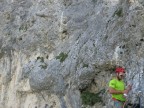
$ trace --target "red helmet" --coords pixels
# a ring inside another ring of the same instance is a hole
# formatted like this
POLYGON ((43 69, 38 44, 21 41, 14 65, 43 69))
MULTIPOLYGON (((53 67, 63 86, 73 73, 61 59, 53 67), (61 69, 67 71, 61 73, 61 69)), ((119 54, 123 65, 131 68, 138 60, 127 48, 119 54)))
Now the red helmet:
POLYGON ((125 73, 125 69, 121 67, 117 67, 115 71, 116 73, 120 73, 121 72, 125 73))

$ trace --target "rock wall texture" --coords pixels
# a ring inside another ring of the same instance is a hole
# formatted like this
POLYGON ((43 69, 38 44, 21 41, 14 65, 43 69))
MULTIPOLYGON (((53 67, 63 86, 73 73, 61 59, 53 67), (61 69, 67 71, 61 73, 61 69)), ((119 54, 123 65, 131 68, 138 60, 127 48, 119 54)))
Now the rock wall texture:
POLYGON ((137 92, 142 91, 141 96, 143 104, 144 102, 143 94, 144 90, 144 77, 143 73, 144 69, 144 52, 143 54, 144 46, 144 0, 0 0, 0 108, 111 108, 111 102, 110 97, 107 91, 108 82, 111 78, 114 68, 118 65, 123 66, 127 69, 126 78, 126 83, 133 83, 133 89, 130 94, 129 100, 133 103, 138 103, 137 92), (92 98, 93 94, 95 102, 89 102, 88 97, 92 98))

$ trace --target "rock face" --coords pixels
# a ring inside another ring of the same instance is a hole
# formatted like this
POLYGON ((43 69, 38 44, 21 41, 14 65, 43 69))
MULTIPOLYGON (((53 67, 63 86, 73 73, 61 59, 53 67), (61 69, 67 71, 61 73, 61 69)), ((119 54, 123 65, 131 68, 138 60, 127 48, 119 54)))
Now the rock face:
MULTIPOLYGON (((114 69, 118 65, 123 66, 127 69, 126 80, 127 83, 133 83, 133 89, 129 98, 132 103, 138 103, 137 93, 140 91, 144 92, 144 77, 143 73, 144 69, 143 65, 144 63, 144 52, 143 54, 144 46, 144 4, 143 0, 36 0, 0 0, 0 70, 0 108, 80 108, 84 107, 95 108, 110 108, 111 101, 107 92, 108 84, 114 69), (95 93, 94 102, 88 102, 89 100, 84 98, 90 96, 92 98, 90 93, 95 93), (89 94, 84 94, 86 90, 89 94)), ((141 95, 142 99, 142 103, 144 103, 143 93, 141 95)))

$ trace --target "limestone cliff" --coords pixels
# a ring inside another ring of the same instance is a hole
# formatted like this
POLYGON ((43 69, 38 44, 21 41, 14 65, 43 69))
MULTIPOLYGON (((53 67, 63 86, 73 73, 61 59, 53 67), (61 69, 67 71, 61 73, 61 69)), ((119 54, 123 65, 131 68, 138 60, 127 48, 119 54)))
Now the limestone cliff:
MULTIPOLYGON (((129 100, 133 103, 138 103, 137 97, 137 93, 139 90, 144 91, 144 77, 143 73, 144 69, 144 52, 143 54, 144 46, 144 0, 0 0, 0 76, 0 108, 80 108, 84 107, 95 108, 110 108, 111 101, 107 92, 107 87, 115 66, 119 65, 125 67, 127 71, 126 78, 127 83, 133 83, 133 88, 129 100), (87 98, 92 98, 96 101, 90 102, 87 98)), ((143 94, 141 94, 142 100, 144 104, 143 94)))

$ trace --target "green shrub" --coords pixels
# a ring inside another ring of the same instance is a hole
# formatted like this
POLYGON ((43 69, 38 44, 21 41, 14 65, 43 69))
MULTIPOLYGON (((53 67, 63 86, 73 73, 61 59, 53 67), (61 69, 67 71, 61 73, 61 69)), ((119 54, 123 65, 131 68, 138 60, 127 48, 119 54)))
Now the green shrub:
POLYGON ((119 17, 123 17, 123 10, 124 9, 120 8, 115 11, 113 16, 117 15, 119 17))
POLYGON ((65 60, 68 56, 68 54, 61 52, 58 57, 57 55, 56 58, 57 59, 61 60, 59 61, 61 62, 65 61, 65 60))
POLYGON ((41 60, 39 61, 44 62, 44 58, 42 57, 37 57, 37 60, 41 60))
POLYGON ((93 106, 95 103, 99 102, 103 102, 101 97, 98 95, 102 92, 101 91, 97 93, 90 93, 89 91, 85 91, 81 93, 82 104, 87 105, 93 106))
POLYGON ((88 64, 83 64, 83 68, 86 67, 88 68, 88 64))
POLYGON ((21 31, 26 32, 28 28, 27 24, 25 23, 24 23, 20 26, 19 31, 21 31))

